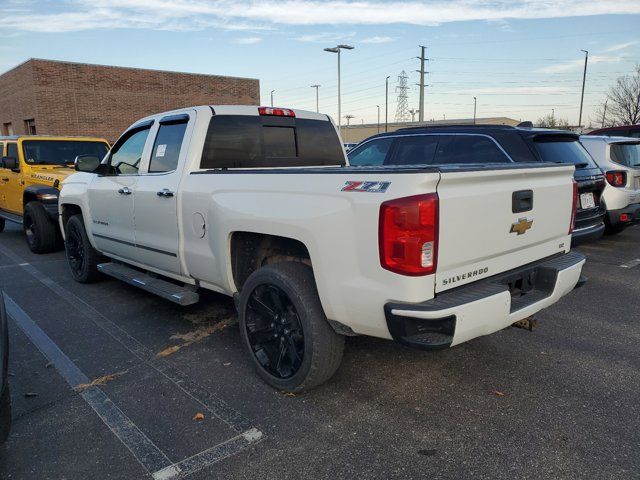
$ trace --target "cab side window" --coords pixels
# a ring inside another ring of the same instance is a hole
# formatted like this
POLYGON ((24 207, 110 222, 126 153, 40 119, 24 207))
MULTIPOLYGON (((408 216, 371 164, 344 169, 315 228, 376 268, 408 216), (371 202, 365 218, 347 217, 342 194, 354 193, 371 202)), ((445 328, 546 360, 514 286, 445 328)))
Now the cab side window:
POLYGON ((418 135, 416 136, 408 136, 398 138, 393 157, 385 164, 392 165, 417 165, 432 164, 435 154, 439 139, 438 135, 418 135))
POLYGON ((150 125, 143 128, 133 130, 114 146, 110 156, 110 163, 113 173, 119 175, 137 175, 145 144, 150 131, 150 125))
POLYGON ((511 161, 492 139, 483 136, 475 135, 443 135, 438 145, 435 159, 435 163, 440 165, 461 164, 511 163, 511 161))
POLYGON ((382 138, 370 141, 360 147, 353 150, 348 155, 350 165, 355 166, 378 166, 383 165, 395 138, 382 138))
POLYGON ((11 157, 16 159, 16 161, 19 161, 18 148, 16 143, 8 143, 7 146, 7 151, 6 155, 7 157, 11 157))
POLYGON ((180 120, 161 122, 155 141, 151 156, 149 168, 149 173, 155 173, 170 172, 176 170, 178 163, 180 151, 188 121, 188 118, 181 118, 180 120))

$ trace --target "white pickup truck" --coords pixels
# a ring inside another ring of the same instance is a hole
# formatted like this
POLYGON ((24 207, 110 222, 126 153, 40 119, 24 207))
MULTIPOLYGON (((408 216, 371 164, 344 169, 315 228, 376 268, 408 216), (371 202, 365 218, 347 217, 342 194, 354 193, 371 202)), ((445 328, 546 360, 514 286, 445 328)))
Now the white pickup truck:
POLYGON ((483 156, 496 148, 496 163, 473 163, 474 151, 469 151, 464 164, 376 167, 349 167, 337 130, 329 117, 314 112, 252 106, 201 106, 154 115, 136 122, 118 140, 104 159, 86 156, 76 158, 76 173, 64 180, 58 210, 71 272, 80 283, 95 280, 101 271, 183 305, 198 301, 197 289, 208 289, 235 297, 242 339, 260 376, 277 389, 297 392, 317 386, 331 377, 341 362, 345 335, 370 335, 429 350, 449 347, 503 329, 551 305, 580 284, 584 256, 570 251, 572 225, 576 208, 573 166, 540 162, 520 163, 507 159, 496 144, 483 142, 483 156))

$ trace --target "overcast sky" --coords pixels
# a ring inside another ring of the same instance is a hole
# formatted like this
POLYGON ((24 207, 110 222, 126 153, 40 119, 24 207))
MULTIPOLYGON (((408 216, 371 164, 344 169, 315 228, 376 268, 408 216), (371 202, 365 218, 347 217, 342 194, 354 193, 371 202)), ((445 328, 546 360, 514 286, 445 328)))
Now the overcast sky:
POLYGON ((584 56, 580 49, 590 50, 584 116, 597 122, 591 113, 618 76, 631 73, 640 56, 640 0, 545 0, 359 1, 310 1, 118 0, 0 0, 0 19, 3 33, 0 45, 0 71, 6 70, 31 57, 260 78, 263 105, 269 103, 272 89, 276 105, 315 109, 315 90, 309 86, 320 83, 320 110, 335 117, 337 113, 337 82, 336 55, 322 50, 346 42, 356 48, 343 53, 342 113, 355 116, 352 122, 376 122, 378 104, 384 119, 384 80, 390 74, 389 121, 395 117, 397 77, 403 69, 409 74, 409 107, 418 107, 418 45, 426 45, 429 58, 425 107, 426 118, 467 118, 473 115, 473 96, 478 98, 478 117, 499 116, 535 120, 555 108, 555 115, 577 123, 584 56))

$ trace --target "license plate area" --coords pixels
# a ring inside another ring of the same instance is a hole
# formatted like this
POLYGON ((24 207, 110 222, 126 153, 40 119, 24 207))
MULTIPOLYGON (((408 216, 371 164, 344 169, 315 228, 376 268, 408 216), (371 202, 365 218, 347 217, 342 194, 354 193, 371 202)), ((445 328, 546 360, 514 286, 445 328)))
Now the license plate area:
POLYGON ((596 207, 595 200, 594 196, 592 192, 590 192, 586 193, 580 194, 580 204, 582 209, 589 209, 594 208, 596 207))

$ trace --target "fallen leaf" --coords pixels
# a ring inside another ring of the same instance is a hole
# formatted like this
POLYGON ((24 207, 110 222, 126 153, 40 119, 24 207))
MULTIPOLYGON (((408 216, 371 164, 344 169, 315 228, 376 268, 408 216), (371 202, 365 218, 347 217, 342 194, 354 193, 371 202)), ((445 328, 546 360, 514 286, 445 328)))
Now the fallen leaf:
POLYGON ((170 355, 181 349, 183 345, 175 345, 166 348, 160 352, 155 355, 158 357, 165 357, 170 355))
POLYGON ((295 397, 296 395, 295 393, 289 392, 283 392, 284 394, 284 396, 291 397, 295 397))
POLYGON ((493 391, 492 393, 497 396, 505 396, 505 393, 498 391, 493 391))
POLYGON ((231 362, 227 362, 222 364, 225 366, 230 366, 231 364, 231 362))
POLYGON ((203 413, 199 412, 194 415, 193 420, 200 421, 204 420, 205 417, 203 413))
POLYGON ((86 390, 95 386, 104 385, 110 381, 128 372, 128 370, 119 372, 112 374, 104 375, 95 379, 88 383, 80 384, 76 385, 73 389, 77 392, 82 392, 86 390))

